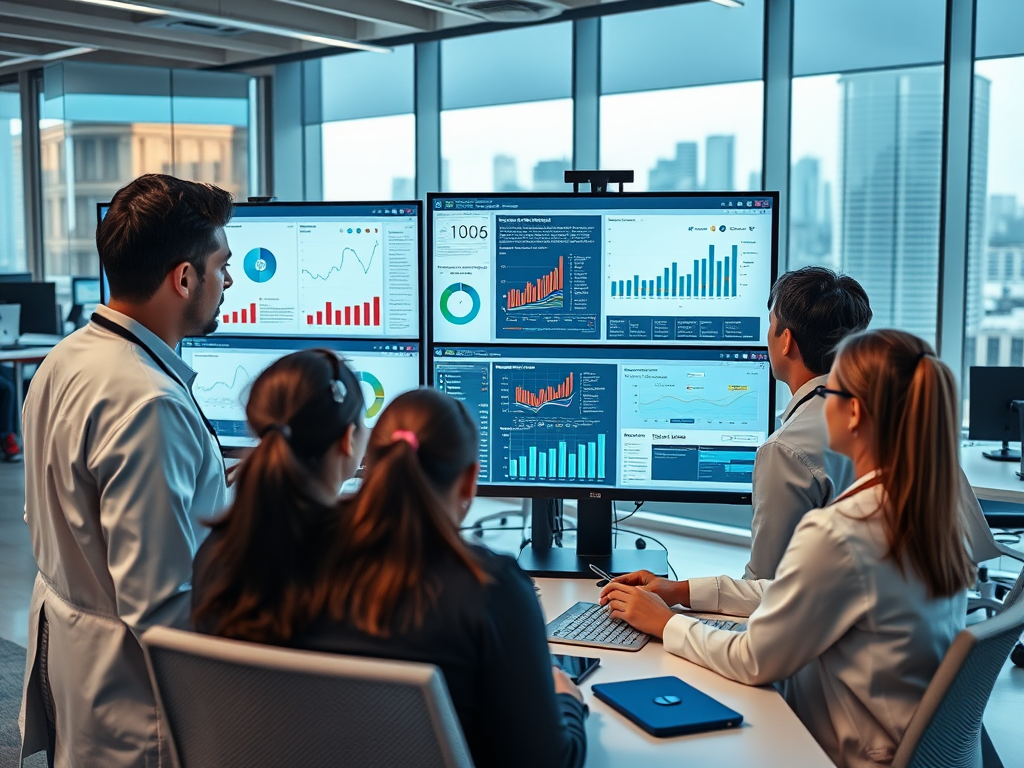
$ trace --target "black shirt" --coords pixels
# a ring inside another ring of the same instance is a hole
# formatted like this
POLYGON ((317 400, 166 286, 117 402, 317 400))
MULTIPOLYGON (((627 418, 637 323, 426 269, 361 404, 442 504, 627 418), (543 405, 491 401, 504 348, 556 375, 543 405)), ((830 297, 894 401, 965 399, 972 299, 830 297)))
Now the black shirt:
MULTIPOLYGON (((477 768, 581 768, 585 758, 584 706, 569 694, 555 694, 544 622, 532 583, 512 558, 480 547, 469 545, 491 580, 483 585, 461 564, 447 557, 431 565, 431 578, 441 587, 434 607, 428 611, 421 626, 383 638, 368 636, 347 622, 336 622, 324 616, 288 645, 309 650, 437 664, 443 674, 477 768)), ((210 550, 220 534, 214 531, 200 548, 194 564, 193 606, 199 604, 212 581, 214 566, 208 562, 210 550)))

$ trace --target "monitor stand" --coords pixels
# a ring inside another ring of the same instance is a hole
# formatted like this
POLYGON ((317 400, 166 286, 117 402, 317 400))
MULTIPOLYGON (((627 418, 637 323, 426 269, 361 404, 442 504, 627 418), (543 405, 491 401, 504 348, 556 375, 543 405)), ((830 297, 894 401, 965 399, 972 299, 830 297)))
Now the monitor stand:
POLYGON ((1009 442, 1004 440, 1000 450, 988 451, 983 452, 982 455, 986 458, 997 461, 1021 461, 1021 450, 1009 449, 1009 442))
POLYGON ((614 576, 639 570, 647 570, 659 576, 668 576, 667 551, 659 549, 612 549, 613 506, 611 501, 587 499, 578 501, 576 549, 551 546, 551 529, 544 530, 546 522, 550 521, 549 509, 558 501, 547 499, 533 499, 533 523, 533 544, 524 548, 518 559, 521 568, 536 577, 593 578, 595 574, 589 569, 591 564, 614 576))

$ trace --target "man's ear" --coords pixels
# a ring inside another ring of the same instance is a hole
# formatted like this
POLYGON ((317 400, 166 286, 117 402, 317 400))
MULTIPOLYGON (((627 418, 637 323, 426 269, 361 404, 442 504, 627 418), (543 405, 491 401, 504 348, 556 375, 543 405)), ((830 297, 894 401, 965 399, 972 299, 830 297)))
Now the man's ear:
POLYGON ((190 297, 192 289, 192 284, 195 282, 196 274, 194 267, 188 262, 182 262, 174 267, 170 275, 170 280, 173 288, 180 297, 186 299, 190 297))

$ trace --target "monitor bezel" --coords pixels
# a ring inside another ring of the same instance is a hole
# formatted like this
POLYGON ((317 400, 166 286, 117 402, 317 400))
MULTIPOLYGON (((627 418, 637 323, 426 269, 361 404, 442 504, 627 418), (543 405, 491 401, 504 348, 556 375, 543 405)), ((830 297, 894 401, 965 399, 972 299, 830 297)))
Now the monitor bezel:
MULTIPOLYGON (((594 193, 548 192, 486 193, 433 192, 427 194, 424 239, 426 257, 424 261, 426 294, 423 303, 425 338, 424 350, 427 386, 435 387, 435 347, 505 348, 509 347, 566 348, 595 346, 604 349, 634 349, 638 346, 649 352, 664 350, 707 349, 713 346, 680 343, 631 345, 602 343, 586 345, 567 343, 560 344, 498 343, 437 342, 434 338, 434 282, 433 219, 436 199, 541 199, 572 200, 580 197, 606 199, 611 203, 624 198, 696 198, 723 197, 737 199, 770 198, 772 223, 770 276, 773 282, 778 276, 779 240, 779 193, 766 191, 744 192, 714 191, 670 191, 666 192, 614 192, 594 193)), ((752 502, 752 492, 669 490, 633 488, 573 486, 569 485, 551 486, 478 483, 476 494, 481 497, 495 497, 581 499, 608 501, 639 501, 689 503, 712 503, 746 505, 752 502)), ((776 380, 769 365, 769 399, 767 435, 771 435, 775 428, 776 380)), ((728 346, 729 351, 766 352, 767 346, 728 346)))

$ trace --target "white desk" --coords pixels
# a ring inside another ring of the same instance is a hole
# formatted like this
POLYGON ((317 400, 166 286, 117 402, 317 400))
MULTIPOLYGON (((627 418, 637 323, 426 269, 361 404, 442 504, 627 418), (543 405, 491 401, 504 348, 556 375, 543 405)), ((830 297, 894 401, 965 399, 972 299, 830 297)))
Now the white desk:
POLYGON ((1015 473, 1021 469, 1020 461, 1005 462, 988 459, 981 454, 985 451, 1000 447, 995 443, 988 444, 968 443, 961 448, 961 464, 976 495, 980 499, 1024 504, 1024 483, 1015 473))
POLYGON ((20 420, 22 411, 24 395, 24 365, 29 364, 39 364, 53 348, 53 344, 44 346, 34 346, 11 350, 0 350, 0 362, 12 363, 14 368, 14 382, 16 402, 16 419, 20 420))
MULTIPOLYGON (((551 652, 601 658, 601 666, 581 685, 591 713, 587 723, 589 768, 672 768, 721 765, 790 768, 832 768, 832 763, 780 695, 772 688, 758 688, 741 685, 666 652, 659 641, 653 640, 637 653, 551 643, 551 652), (742 728, 669 738, 657 738, 649 735, 594 697, 590 689, 591 684, 667 675, 676 676, 743 715, 742 728)), ((545 618, 549 621, 578 601, 595 601, 599 593, 593 580, 538 579, 545 618)))

